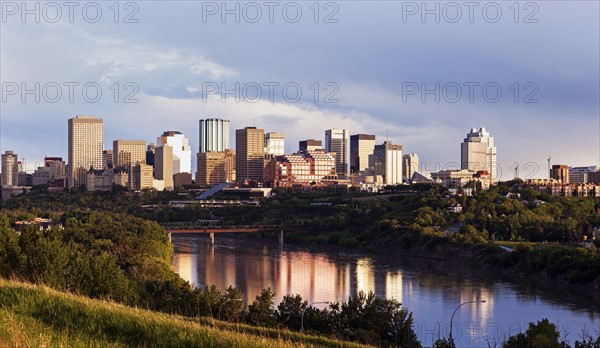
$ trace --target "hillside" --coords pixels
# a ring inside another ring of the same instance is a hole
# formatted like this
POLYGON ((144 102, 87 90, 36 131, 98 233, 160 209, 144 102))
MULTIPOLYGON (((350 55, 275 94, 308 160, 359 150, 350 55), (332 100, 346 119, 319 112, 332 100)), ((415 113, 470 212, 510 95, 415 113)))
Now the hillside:
POLYGON ((53 290, 48 287, 0 279, 0 346, 29 347, 53 346, 120 347, 130 346, 187 347, 290 347, 294 346, 315 347, 359 347, 360 345, 296 333, 285 330, 267 329, 217 321, 210 318, 193 319, 135 308, 111 302, 97 300, 53 290))

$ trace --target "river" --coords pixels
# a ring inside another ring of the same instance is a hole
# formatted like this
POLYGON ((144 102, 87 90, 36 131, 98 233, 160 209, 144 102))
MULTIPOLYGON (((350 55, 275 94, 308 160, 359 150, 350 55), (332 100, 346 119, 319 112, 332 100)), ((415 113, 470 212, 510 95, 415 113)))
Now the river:
MULTIPOLYGON (((211 246, 207 236, 191 235, 174 235, 172 240, 175 250, 172 266, 181 277, 197 286, 212 284, 223 290, 231 285, 244 292, 251 303, 263 288, 271 287, 276 291, 275 305, 279 303, 285 294, 299 294, 309 302, 344 301, 359 291, 373 291, 377 296, 399 300, 413 314, 416 333, 424 346, 430 346, 437 337, 447 337, 452 313, 462 302, 483 300, 487 302, 466 304, 457 311, 453 323, 453 335, 458 347, 488 347, 488 342, 493 346, 507 336, 526 330, 528 323, 547 318, 558 326, 561 336, 573 343, 585 329, 596 337, 600 334, 600 305, 584 292, 557 286, 533 284, 512 279, 487 270, 466 270, 435 260, 404 257, 400 255, 375 255, 335 248, 320 247, 314 248, 285 245, 281 248, 277 243, 240 236, 217 235, 215 245, 211 246)), ((325 305, 314 305, 321 308, 325 305)))

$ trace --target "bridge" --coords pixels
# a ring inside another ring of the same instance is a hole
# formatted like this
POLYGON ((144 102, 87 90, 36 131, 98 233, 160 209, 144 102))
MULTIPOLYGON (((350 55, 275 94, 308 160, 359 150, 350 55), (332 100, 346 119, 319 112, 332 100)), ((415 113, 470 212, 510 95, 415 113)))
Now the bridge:
POLYGON ((167 232, 169 237, 169 241, 171 242, 171 234, 203 234, 207 233, 210 235, 211 245, 214 245, 214 233, 248 233, 268 231, 280 231, 279 243, 283 245, 283 225, 233 225, 229 226, 225 225, 183 225, 179 226, 163 226, 167 232))

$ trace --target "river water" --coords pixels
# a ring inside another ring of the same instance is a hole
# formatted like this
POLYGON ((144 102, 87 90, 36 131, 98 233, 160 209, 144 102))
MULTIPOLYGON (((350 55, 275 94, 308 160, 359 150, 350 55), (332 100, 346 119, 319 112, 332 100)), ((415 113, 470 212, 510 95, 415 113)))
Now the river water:
POLYGON ((312 248, 284 245, 242 236, 216 235, 215 245, 211 246, 207 236, 195 235, 174 235, 172 240, 175 250, 172 267, 181 277, 197 286, 215 284, 221 291, 231 285, 244 292, 251 303, 263 288, 271 287, 276 291, 275 305, 287 294, 299 294, 308 302, 344 301, 359 291, 373 291, 377 296, 397 299, 413 314, 415 325, 414 329, 424 346, 430 346, 437 337, 447 337, 452 313, 462 302, 486 299, 485 303, 466 304, 457 311, 453 321, 453 335, 458 347, 493 347, 505 337, 526 330, 528 323, 546 318, 557 324, 562 336, 573 343, 584 330, 597 337, 600 333, 600 304, 585 292, 551 285, 533 285, 522 280, 507 279, 494 272, 482 270, 464 270, 437 260, 404 257, 400 255, 374 255, 334 248, 312 248))

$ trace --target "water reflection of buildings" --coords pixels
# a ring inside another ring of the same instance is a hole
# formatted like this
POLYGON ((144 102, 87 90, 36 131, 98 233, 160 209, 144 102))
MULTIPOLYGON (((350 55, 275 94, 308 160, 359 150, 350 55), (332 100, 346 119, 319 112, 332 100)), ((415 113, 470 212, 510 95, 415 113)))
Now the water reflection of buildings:
POLYGON ((275 247, 251 245, 237 245, 235 241, 231 244, 212 246, 203 239, 193 239, 186 242, 185 247, 178 244, 172 266, 182 277, 197 286, 214 285, 223 290, 230 286, 236 287, 245 293, 249 302, 253 301, 264 288, 271 287, 276 293, 275 303, 279 303, 285 294, 300 294, 306 301, 346 301, 350 295, 355 295, 360 291, 373 292, 379 296, 396 299, 401 302, 412 290, 412 279, 404 280, 402 272, 388 269, 377 269, 369 257, 361 257, 357 259, 333 260, 326 255, 299 251, 280 250, 275 247), (190 249, 189 244, 195 245, 190 249))
POLYGON ((460 294, 460 303, 471 301, 477 301, 485 299, 486 303, 474 303, 468 304, 470 312, 470 318, 484 324, 489 322, 493 314, 494 302, 494 295, 488 288, 482 287, 462 287, 460 294))
POLYGON ((193 284, 197 284, 198 280, 198 275, 199 273, 197 268, 198 262, 197 263, 198 255, 196 254, 178 254, 173 261, 173 267, 174 271, 178 273, 183 279, 193 284))

